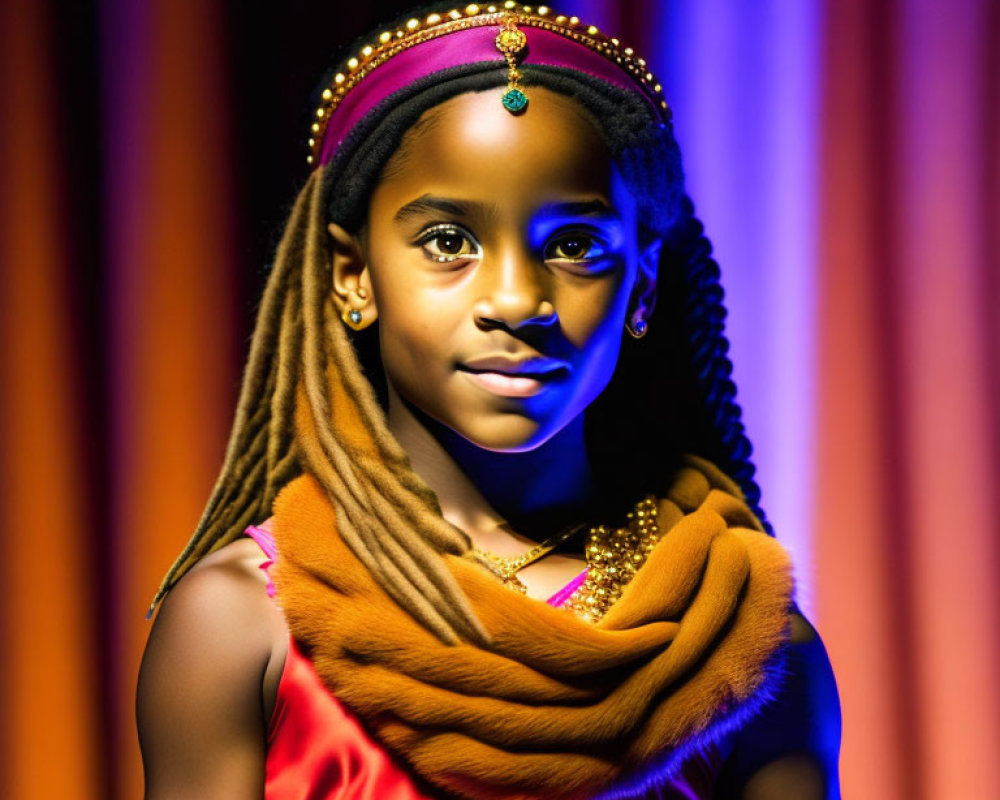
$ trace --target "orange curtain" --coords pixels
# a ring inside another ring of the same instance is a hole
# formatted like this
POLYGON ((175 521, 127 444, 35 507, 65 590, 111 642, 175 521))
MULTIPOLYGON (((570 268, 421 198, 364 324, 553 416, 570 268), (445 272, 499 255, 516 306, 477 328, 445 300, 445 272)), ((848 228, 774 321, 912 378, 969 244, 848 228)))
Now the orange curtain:
POLYGON ((141 779, 134 719, 134 691, 140 656, 149 628, 144 613, 160 578, 191 533, 214 479, 233 410, 240 357, 236 336, 231 184, 225 66, 218 6, 199 2, 107 3, 101 20, 103 93, 101 197, 85 192, 73 197, 69 154, 80 155, 74 140, 93 118, 81 118, 73 93, 82 88, 78 65, 57 59, 69 33, 54 4, 15 0, 0 5, 0 164, 3 192, 0 207, 0 428, 2 432, 0 530, 2 538, 0 709, 3 735, 0 797, 78 800, 141 796, 141 779), (83 287, 73 242, 93 239, 89 233, 74 235, 92 204, 101 203, 104 288, 83 287), (81 305, 94 294, 103 296, 104 324, 94 329, 81 305), (94 340, 104 338, 106 360, 86 361, 94 340), (88 395, 108 400, 97 416, 90 413, 88 395))
POLYGON ((104 789, 98 740, 98 651, 91 589, 86 571, 90 513, 87 503, 88 478, 84 470, 84 435, 75 403, 85 376, 73 359, 72 301, 65 275, 73 260, 62 225, 70 211, 59 187, 67 164, 59 157, 58 130, 66 120, 52 99, 57 93, 46 5, 24 0, 12 0, 0 5, 0 181, 0 426, 0 544, 0 594, 2 751, 0 755, 0 796, 14 798, 99 798, 104 789))
POLYGON ((114 537, 112 655, 116 675, 111 689, 117 797, 137 797, 141 783, 134 718, 135 680, 149 625, 143 617, 159 581, 194 529, 218 470, 235 402, 238 355, 235 343, 235 278, 231 220, 233 197, 221 6, 196 0, 139 3, 108 2, 102 20, 102 50, 111 59, 102 70, 107 108, 105 132, 106 245, 109 287, 112 483, 111 525, 114 537))

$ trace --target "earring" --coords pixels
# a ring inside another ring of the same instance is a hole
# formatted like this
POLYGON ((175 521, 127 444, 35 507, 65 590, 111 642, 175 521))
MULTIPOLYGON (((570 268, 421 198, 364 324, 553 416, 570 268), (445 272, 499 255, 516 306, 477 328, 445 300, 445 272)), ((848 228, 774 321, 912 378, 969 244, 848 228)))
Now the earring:
POLYGON ((362 328, 363 316, 361 311, 357 309, 346 309, 342 314, 342 319, 352 330, 359 330, 362 328))
POLYGON ((646 335, 648 330, 648 326, 645 320, 640 318, 634 322, 630 322, 626 323, 626 329, 633 338, 639 339, 646 335))

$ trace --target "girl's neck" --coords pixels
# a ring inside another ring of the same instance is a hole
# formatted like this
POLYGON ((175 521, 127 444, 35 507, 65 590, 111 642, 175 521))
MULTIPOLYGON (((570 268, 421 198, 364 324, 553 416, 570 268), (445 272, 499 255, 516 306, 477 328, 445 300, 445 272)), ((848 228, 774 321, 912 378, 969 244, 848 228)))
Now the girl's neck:
POLYGON ((489 540, 499 528, 533 540, 543 540, 565 526, 591 516, 596 494, 584 440, 582 415, 542 445, 528 452, 500 453, 480 448, 421 412, 390 390, 389 428, 410 457, 412 467, 437 495, 444 517, 477 540, 489 540))

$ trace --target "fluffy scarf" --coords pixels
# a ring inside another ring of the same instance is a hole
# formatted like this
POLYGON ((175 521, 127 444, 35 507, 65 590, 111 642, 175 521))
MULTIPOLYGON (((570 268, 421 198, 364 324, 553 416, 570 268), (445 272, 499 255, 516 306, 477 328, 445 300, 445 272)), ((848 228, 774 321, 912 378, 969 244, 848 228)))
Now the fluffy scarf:
POLYGON ((337 534, 334 510, 319 483, 307 473, 289 484, 276 499, 274 533, 281 556, 275 580, 291 632, 329 690, 353 711, 377 738, 431 785, 465 798, 591 798, 624 777, 675 767, 693 748, 715 740, 750 716, 765 699, 787 629, 792 582, 788 557, 780 544, 763 532, 732 481, 706 460, 688 458, 657 505, 662 538, 609 612, 596 624, 507 589, 481 566, 460 557, 442 555, 492 639, 486 649, 467 643, 448 647, 411 618, 384 593, 337 534))

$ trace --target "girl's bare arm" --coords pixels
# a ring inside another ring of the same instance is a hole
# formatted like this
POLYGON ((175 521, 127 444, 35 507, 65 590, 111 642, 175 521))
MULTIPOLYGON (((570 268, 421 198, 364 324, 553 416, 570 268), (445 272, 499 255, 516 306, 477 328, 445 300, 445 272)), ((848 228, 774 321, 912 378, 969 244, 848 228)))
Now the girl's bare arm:
POLYGON ((792 618, 791 639, 784 666, 784 678, 773 701, 766 706, 761 714, 737 734, 734 749, 728 761, 723 779, 722 796, 742 800, 835 800, 840 797, 838 770, 841 729, 839 700, 835 680, 825 648, 815 629, 797 612, 792 618))
POLYGON ((138 727, 146 780, 145 800, 177 800, 209 797, 218 800, 264 797, 265 723, 262 700, 262 679, 272 648, 265 616, 261 616, 261 598, 267 601, 259 580, 243 562, 219 551, 186 575, 165 599, 151 630, 140 672, 137 699, 138 727))

